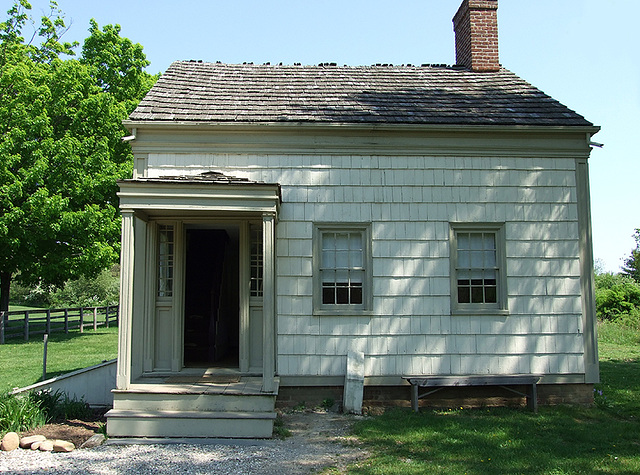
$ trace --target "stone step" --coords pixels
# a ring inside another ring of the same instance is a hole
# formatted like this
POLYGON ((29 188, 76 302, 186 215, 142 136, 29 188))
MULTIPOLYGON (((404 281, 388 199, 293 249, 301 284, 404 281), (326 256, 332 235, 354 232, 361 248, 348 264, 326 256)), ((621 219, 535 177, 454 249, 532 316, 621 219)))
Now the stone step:
POLYGON ((275 412, 209 411, 149 411, 113 409, 107 413, 107 432, 110 437, 176 437, 263 438, 271 437, 276 416, 275 412))

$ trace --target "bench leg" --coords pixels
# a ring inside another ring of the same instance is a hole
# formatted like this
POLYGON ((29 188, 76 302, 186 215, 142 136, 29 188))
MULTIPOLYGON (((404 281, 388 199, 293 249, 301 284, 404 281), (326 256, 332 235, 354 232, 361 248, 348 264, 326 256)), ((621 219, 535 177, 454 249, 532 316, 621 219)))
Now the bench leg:
POLYGON ((419 398, 418 397, 418 385, 412 383, 411 388, 411 406, 414 412, 419 412, 418 403, 419 398))

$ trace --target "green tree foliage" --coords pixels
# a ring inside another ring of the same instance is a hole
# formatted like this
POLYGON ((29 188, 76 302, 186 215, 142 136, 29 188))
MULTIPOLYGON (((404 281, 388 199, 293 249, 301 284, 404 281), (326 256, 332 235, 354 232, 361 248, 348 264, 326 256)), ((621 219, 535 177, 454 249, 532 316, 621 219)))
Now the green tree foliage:
POLYGON ((60 288, 44 287, 40 285, 32 286, 23 286, 15 282, 11 287, 10 303, 12 304, 45 308, 90 307, 98 306, 115 305, 119 302, 119 266, 115 264, 112 268, 103 270, 96 276, 91 278, 83 276, 77 279, 68 281, 60 288))
POLYGON ((73 44, 60 42, 66 27, 55 2, 51 2, 51 13, 43 17, 29 42, 24 41, 23 31, 29 19, 26 12, 31 8, 26 0, 18 0, 7 13, 7 20, 0 25, 0 310, 7 310, 11 279, 15 277, 20 283, 60 286, 69 279, 95 275, 115 262, 119 253, 120 222, 117 208, 116 179, 130 177, 132 162, 130 147, 120 139, 128 133, 121 122, 152 85, 154 78, 143 70, 148 64, 141 47, 119 36, 120 27, 108 25, 101 31, 93 20, 80 60, 62 57, 73 55, 73 44))
POLYGON ((632 279, 624 275, 608 273, 601 273, 595 275, 595 286, 597 317, 603 320, 615 320, 625 315, 640 311, 640 285, 632 279))
POLYGON ((631 255, 624 261, 623 273, 633 279, 638 283, 640 283, 640 228, 636 228, 633 236, 635 240, 636 244, 636 248, 631 251, 631 255))

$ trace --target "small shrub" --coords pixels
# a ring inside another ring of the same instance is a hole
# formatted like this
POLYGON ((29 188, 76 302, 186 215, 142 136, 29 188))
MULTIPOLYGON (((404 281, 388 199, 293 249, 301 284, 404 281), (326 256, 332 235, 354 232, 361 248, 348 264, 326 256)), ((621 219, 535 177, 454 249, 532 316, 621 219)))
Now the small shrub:
MULTIPOLYGON (((107 439, 109 438, 107 432, 107 427, 106 423, 102 422, 100 424, 99 422, 97 429, 97 433, 101 434, 107 439)), ((274 432, 275 434, 275 429, 274 432)))
POLYGON ((281 416, 279 414, 274 421, 273 432, 274 437, 282 439, 288 438, 292 435, 290 431, 284 427, 284 422, 281 416))
POLYGON ((29 430, 46 424, 46 417, 43 410, 40 406, 40 402, 30 393, 26 394, 20 395, 5 394, 0 397, 0 433, 5 433, 10 431, 19 432, 29 430))
POLYGON ((72 398, 67 394, 59 390, 54 392, 48 391, 41 391, 34 394, 34 398, 38 400, 46 417, 47 422, 75 419, 85 419, 92 416, 92 411, 83 398, 79 400, 74 397, 72 398))
POLYGON ((333 407, 335 403, 334 399, 330 398, 326 398, 322 400, 321 407, 327 410, 329 410, 333 407))

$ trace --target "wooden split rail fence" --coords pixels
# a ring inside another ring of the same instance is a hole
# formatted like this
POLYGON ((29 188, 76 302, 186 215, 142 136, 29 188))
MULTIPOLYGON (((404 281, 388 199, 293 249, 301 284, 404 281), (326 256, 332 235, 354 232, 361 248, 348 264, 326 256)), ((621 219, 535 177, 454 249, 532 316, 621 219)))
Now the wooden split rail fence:
POLYGON ((118 326, 119 310, 118 305, 101 307, 83 307, 60 309, 40 309, 0 312, 0 344, 4 344, 6 339, 18 338, 22 337, 26 342, 33 336, 61 332, 68 333, 73 330, 83 331, 88 328, 96 330, 100 327, 118 326))

